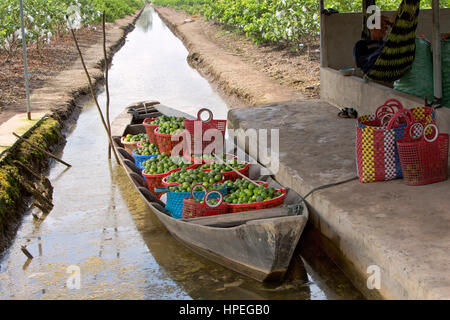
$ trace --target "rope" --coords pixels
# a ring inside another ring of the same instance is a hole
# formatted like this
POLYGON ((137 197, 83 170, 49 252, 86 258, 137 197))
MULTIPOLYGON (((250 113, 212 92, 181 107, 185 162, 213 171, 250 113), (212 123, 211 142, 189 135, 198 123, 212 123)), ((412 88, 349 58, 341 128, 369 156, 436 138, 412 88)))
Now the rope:
POLYGON ((310 195, 317 191, 325 189, 339 185, 353 181, 358 179, 358 177, 352 177, 352 178, 334 183, 324 185, 314 188, 303 197, 300 195, 301 200, 297 203, 292 205, 288 205, 287 208, 292 212, 297 215, 301 214, 303 210, 303 204, 310 195))

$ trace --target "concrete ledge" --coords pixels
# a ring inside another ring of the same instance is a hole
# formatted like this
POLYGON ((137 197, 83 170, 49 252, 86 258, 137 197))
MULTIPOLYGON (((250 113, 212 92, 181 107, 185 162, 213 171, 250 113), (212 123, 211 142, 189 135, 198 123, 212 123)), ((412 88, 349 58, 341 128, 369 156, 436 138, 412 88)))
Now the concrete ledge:
MULTIPOLYGON (((366 286, 367 268, 373 264, 381 268, 381 288, 378 293, 385 299, 450 299, 450 232, 450 200, 449 196, 450 181, 421 187, 409 187, 400 180, 390 182, 366 184, 355 181, 316 192, 307 199, 312 212, 310 220, 338 249, 342 257, 337 263, 347 270, 342 261, 349 261, 355 273, 347 275, 361 291, 371 295, 366 286)), ((228 118, 231 126, 236 129, 263 128, 280 128, 280 170, 275 176, 281 183, 304 195, 316 187, 344 180, 356 176, 355 153, 355 120, 338 118, 336 108, 324 101, 312 101, 281 103, 247 109, 230 110, 228 118)), ((241 147, 249 151, 249 147, 241 143, 241 147)))
MULTIPOLYGON (((411 108, 424 105, 424 100, 392 89, 388 87, 353 76, 348 77, 341 75, 339 71, 329 68, 321 68, 321 99, 337 106, 342 107, 352 107, 358 110, 359 114, 371 114, 388 99, 393 98, 397 99, 402 102, 405 108, 411 108)), ((450 108, 443 107, 437 110, 437 118, 439 127, 442 132, 450 132, 450 108)))

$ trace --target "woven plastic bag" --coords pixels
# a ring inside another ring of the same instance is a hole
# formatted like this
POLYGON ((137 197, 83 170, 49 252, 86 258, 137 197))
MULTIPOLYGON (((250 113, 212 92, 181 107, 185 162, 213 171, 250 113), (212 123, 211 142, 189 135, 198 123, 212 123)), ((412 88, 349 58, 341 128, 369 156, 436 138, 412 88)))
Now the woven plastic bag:
POLYGON ((394 89, 423 99, 427 96, 431 101, 434 96, 433 67, 431 45, 429 41, 422 36, 416 38, 416 52, 414 61, 410 70, 400 79, 394 82, 394 89))
POLYGON ((401 166, 396 143, 406 136, 406 132, 414 120, 413 113, 407 109, 403 109, 401 103, 394 99, 390 99, 383 106, 379 107, 374 115, 367 115, 358 118, 357 125, 356 153, 357 157, 357 169, 360 182, 367 183, 378 181, 387 181, 402 177, 401 166))
POLYGON ((447 180, 448 176, 448 170, 449 134, 440 134, 436 124, 430 124, 425 127, 419 122, 411 126, 408 136, 397 143, 402 169, 404 182, 409 185, 416 186, 429 184, 447 180))

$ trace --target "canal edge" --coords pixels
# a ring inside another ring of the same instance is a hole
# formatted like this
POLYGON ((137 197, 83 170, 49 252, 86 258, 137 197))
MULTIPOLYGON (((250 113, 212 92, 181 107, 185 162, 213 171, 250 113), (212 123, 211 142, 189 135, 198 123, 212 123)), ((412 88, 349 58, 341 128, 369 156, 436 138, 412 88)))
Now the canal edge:
MULTIPOLYGON (((23 196, 28 193, 23 185, 23 180, 33 183, 37 180, 28 171, 14 162, 17 161, 22 162, 36 173, 41 175, 46 173, 51 163, 49 157, 20 141, 16 141, 12 147, 4 151, 0 157, 0 257, 2 256, 13 240, 20 225, 24 213, 28 210, 33 200, 33 196, 23 196)), ((31 101, 39 101, 43 104, 52 101, 45 115, 33 126, 25 132, 22 136, 33 142, 44 150, 54 153, 64 148, 66 134, 65 130, 68 123, 76 122, 80 111, 79 102, 88 98, 90 91, 85 73, 77 72, 76 63, 82 64, 79 58, 65 71, 78 78, 79 85, 70 88, 62 86, 48 93, 48 89, 53 87, 54 82, 63 72, 58 73, 55 77, 51 79, 41 88, 33 91, 31 97, 31 101), (53 96, 58 94, 65 98, 54 101, 53 96), (38 91, 47 91, 42 94, 38 91)), ((87 67, 93 81, 94 90, 99 90, 104 81, 104 67, 109 65, 113 57, 125 44, 127 35, 134 30, 136 22, 147 5, 140 9, 133 15, 125 17, 114 22, 114 26, 107 32, 107 39, 111 42, 107 46, 107 64, 104 60, 102 38, 95 44, 88 48, 89 56, 85 56, 89 61, 87 67)))

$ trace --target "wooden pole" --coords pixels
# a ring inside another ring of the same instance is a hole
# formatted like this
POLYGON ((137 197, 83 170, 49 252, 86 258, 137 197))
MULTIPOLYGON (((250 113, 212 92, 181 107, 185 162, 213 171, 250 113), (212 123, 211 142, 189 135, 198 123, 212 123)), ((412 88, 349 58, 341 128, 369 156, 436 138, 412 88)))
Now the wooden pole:
POLYGON ((41 148, 33 143, 22 137, 13 132, 12 134, 16 137, 20 139, 21 141, 25 142, 39 151, 42 152, 48 156, 65 165, 68 167, 72 167, 71 165, 58 158, 49 152, 41 148))
POLYGON ((434 84, 434 93, 435 99, 439 100, 442 99, 442 71, 441 48, 440 21, 440 9, 439 0, 432 0, 432 7, 433 11, 432 13, 433 17, 432 21, 433 25, 433 60, 434 84))
MULTIPOLYGON (((105 77, 106 99, 106 120, 108 128, 109 135, 111 136, 110 112, 110 100, 109 85, 108 81, 109 75, 108 76, 109 70, 109 66, 106 48, 106 13, 107 12, 103 11, 103 17, 102 21, 103 31, 103 47, 105 66, 105 77)), ((113 145, 109 144, 108 149, 108 159, 111 159, 111 150, 112 146, 113 145)))
MULTIPOLYGON (((101 121, 106 132, 108 137, 109 143, 112 147, 113 144, 110 132, 109 131, 102 112, 97 99, 89 73, 85 64, 83 56, 73 29, 71 29, 71 31, 77 50, 79 54, 82 65, 87 77, 91 93, 100 116, 101 121)), ((120 162, 115 149, 116 148, 112 148, 113 153, 115 157, 117 164, 120 165, 120 162)))
POLYGON ((222 158, 221 160, 217 155, 214 154, 214 157, 220 162, 218 163, 223 163, 223 164, 234 172, 236 173, 244 179, 250 182, 256 186, 259 187, 262 185, 255 182, 241 173, 237 170, 227 164, 225 160, 224 162, 222 158))

